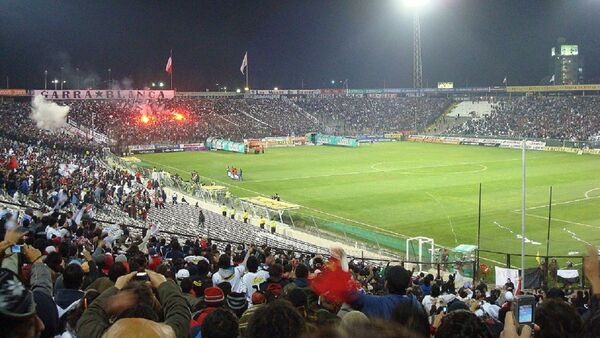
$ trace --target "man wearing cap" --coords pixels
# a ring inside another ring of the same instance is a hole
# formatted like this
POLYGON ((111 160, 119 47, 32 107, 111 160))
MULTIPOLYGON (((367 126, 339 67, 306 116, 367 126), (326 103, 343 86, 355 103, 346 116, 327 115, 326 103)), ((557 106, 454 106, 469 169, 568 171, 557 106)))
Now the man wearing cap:
POLYGON ((205 308, 193 314, 191 319, 190 326, 190 336, 195 337, 197 333, 198 333, 203 322, 206 317, 207 316, 218 308, 222 308, 225 300, 225 297, 223 292, 220 288, 216 287, 209 287, 204 290, 204 297, 203 301, 205 308))
POLYGON ((46 336, 53 336, 58 333, 58 317, 56 305, 52 297, 52 283, 49 269, 42 261, 42 255, 40 251, 30 246, 26 245, 23 250, 26 261, 32 264, 30 283, 32 292, 28 290, 23 284, 15 272, 7 269, 0 269, 0 326, 3 336, 8 337, 30 338, 39 337, 42 332, 46 336))
POLYGON ((263 292, 259 291, 254 292, 251 298, 251 305, 242 315, 239 321, 240 336, 246 337, 246 332, 250 320, 256 311, 264 306, 268 302, 263 292))
POLYGON ((179 282, 185 278, 189 278, 190 277, 190 273, 189 270, 184 268, 185 269, 179 269, 176 274, 176 278, 178 282, 179 282))
POLYGON ((191 309, 196 308, 195 307, 201 300, 201 298, 197 298, 194 291, 194 286, 193 281, 188 277, 180 280, 179 283, 180 287, 185 298, 190 308, 191 309))
POLYGON ((410 285, 411 279, 411 274, 401 266, 391 266, 386 269, 384 287, 388 290, 389 294, 380 296, 374 295, 370 295, 360 292, 355 294, 350 304, 352 307, 362 312, 372 319, 382 319, 389 320, 394 310, 399 303, 408 302, 414 303, 414 307, 421 307, 421 305, 414 296, 406 296, 406 288, 410 285))
POLYGON ((238 318, 240 318, 244 312, 248 309, 248 304, 245 293, 231 292, 226 297, 226 301, 227 307, 235 313, 238 318))

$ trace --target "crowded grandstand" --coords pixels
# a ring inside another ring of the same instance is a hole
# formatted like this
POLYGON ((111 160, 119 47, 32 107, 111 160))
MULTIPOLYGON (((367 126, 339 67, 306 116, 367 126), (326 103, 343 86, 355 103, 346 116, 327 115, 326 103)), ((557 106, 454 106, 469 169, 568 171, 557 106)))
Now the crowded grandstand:
POLYGON ((0 89, 0 338, 157 338, 461 338, 600 337, 600 223, 597 214, 600 209, 600 84, 595 80, 597 47, 583 63, 583 48, 562 38, 547 50, 552 72, 541 74, 531 60, 499 59, 502 53, 527 56, 540 22, 560 26, 562 20, 593 37, 598 16, 590 8, 575 21, 563 10, 560 18, 537 16, 548 8, 521 1, 519 6, 494 5, 472 15, 471 9, 490 4, 446 2, 442 29, 424 26, 424 40, 438 38, 445 48, 432 53, 429 40, 421 47, 421 15, 427 15, 427 0, 397 0, 410 15, 400 19, 379 1, 288 2, 284 1, 169 3, 103 2, 0 2, 0 72, 7 89, 0 89), (407 51, 412 51, 412 88, 406 76, 407 51), (412 32, 412 50, 394 30, 412 32), (438 74, 424 76, 422 55, 438 74), (84 57, 71 51, 82 48, 94 51, 84 57), (587 14, 589 27, 577 27, 587 14), (496 15, 507 7, 507 17, 496 15))
MULTIPOLYGON (((468 281, 458 272, 441 275, 349 256, 341 247, 324 248, 283 234, 268 214, 251 214, 228 205, 227 198, 222 196, 222 215, 207 209, 194 198, 172 189, 163 173, 132 171, 107 155, 111 148, 122 151, 130 145, 204 142, 209 135, 242 142, 248 138, 301 135, 310 132, 342 132, 347 135, 373 134, 425 129, 442 120, 461 119, 450 114, 455 103, 442 97, 399 98, 374 98, 366 96, 240 97, 188 98, 145 102, 110 100, 56 101, 70 108, 68 126, 52 131, 39 129, 29 115, 32 108, 28 102, 13 100, 1 103, 3 166, 1 178, 3 237, 2 279, 4 327, 10 326, 19 337, 34 329, 44 336, 96 337, 130 335, 140 322, 157 335, 179 337, 283 337, 321 335, 352 336, 356 332, 382 331, 383 336, 451 336, 462 332, 465 336, 492 337, 515 328, 511 312, 523 290, 519 279, 496 288, 478 280, 468 281), (73 127, 106 136, 107 143, 98 142, 92 135, 73 133, 73 127), (16 255, 13 246, 17 245, 23 251, 16 255)), ((463 123, 456 124, 447 132, 460 135, 507 136, 587 140, 598 132, 597 97, 537 97, 490 98, 491 114, 478 116, 474 113, 463 123)), ((562 289, 539 288, 527 292, 539 303, 535 320, 540 329, 535 335, 552 336, 559 327, 571 336, 595 336, 598 301, 595 290, 565 294, 562 289)), ((596 290, 600 279, 596 254, 591 254, 586 264, 585 274, 596 290)))

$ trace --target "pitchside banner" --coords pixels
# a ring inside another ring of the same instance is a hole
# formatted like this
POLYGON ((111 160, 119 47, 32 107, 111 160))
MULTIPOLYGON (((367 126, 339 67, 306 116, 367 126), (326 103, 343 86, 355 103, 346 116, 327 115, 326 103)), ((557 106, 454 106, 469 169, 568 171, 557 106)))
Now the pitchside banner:
POLYGON ((357 139, 340 136, 327 135, 321 134, 316 134, 315 140, 315 144, 320 145, 334 145, 338 146, 357 147, 360 145, 357 139))
POLYGON ((169 99, 173 99, 175 95, 175 90, 33 90, 32 92, 34 96, 40 95, 47 99, 54 100, 79 100, 102 99, 140 99, 144 100, 169 99))
POLYGON ((231 141, 227 140, 209 137, 206 141, 205 144, 208 149, 222 150, 227 151, 241 153, 245 153, 245 144, 231 141))

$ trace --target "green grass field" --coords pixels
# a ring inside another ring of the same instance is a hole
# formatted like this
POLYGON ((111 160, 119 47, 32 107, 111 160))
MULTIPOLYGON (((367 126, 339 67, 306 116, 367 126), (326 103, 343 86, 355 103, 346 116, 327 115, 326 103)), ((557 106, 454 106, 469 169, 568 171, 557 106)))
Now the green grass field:
MULTIPOLYGON (((425 236, 433 238, 437 244, 453 247, 459 244, 476 244, 477 230, 478 186, 481 181, 483 187, 481 248, 491 250, 520 253, 520 239, 516 236, 521 226, 521 154, 519 150, 465 146, 397 142, 393 143, 365 144, 356 149, 324 146, 317 147, 271 148, 263 155, 248 155, 220 152, 198 152, 138 155, 145 165, 164 169, 188 179, 190 170, 197 170, 199 174, 230 186, 232 193, 239 196, 273 195, 276 191, 284 200, 301 205, 303 213, 315 215, 337 222, 337 230, 343 230, 343 225, 365 229, 365 233, 378 232, 391 239, 394 234, 410 236, 425 236), (226 166, 243 168, 244 182, 230 181, 226 174, 226 166)), ((585 242, 596 244, 600 242, 600 157, 570 154, 530 151, 527 155, 527 205, 528 211, 526 237, 532 241, 526 248, 528 253, 545 255, 549 189, 552 184, 554 191, 553 216, 550 255, 564 255, 572 251, 584 252, 585 242)), ((502 256, 486 255, 491 258, 503 261, 502 256)), ((516 256, 513 263, 518 263, 516 256)))

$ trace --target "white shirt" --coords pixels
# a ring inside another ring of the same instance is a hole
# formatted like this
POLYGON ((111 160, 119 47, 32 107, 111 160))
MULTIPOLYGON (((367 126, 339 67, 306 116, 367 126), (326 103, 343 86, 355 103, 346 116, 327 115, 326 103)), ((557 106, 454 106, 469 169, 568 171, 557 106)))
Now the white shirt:
POLYGON ((232 287, 231 292, 245 292, 243 284, 242 277, 246 269, 244 265, 240 265, 234 268, 233 273, 226 278, 221 275, 224 269, 219 269, 219 271, 212 276, 213 285, 216 286, 222 282, 229 282, 232 287))
POLYGON ((259 285, 267 280, 269 276, 268 272, 264 270, 259 270, 255 273, 249 272, 244 275, 242 279, 246 288, 245 292, 248 301, 250 304, 253 293, 258 289, 259 285))
POLYGON ((57 229, 50 226, 47 226, 45 230, 47 239, 52 239, 53 236, 60 237, 62 237, 62 235, 61 231, 57 229))

